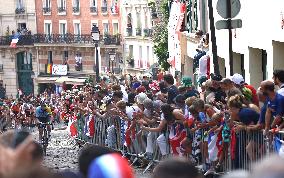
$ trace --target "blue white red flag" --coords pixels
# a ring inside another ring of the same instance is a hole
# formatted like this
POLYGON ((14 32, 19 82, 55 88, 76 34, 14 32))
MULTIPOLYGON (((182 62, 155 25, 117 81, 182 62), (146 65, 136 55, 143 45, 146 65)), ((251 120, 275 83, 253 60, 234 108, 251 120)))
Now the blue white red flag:
POLYGON ((279 137, 275 136, 274 141, 274 147, 275 151, 279 156, 284 157, 284 141, 279 139, 279 137))

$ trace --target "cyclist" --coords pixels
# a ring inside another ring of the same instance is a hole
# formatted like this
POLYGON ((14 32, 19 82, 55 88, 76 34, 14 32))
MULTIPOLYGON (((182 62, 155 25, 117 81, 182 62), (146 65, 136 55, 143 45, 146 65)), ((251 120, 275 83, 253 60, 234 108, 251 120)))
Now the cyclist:
MULTIPOLYGON (((42 101, 38 107, 36 108, 35 115, 39 122, 44 123, 49 123, 50 121, 50 115, 46 107, 46 104, 42 101)), ((42 138, 43 130, 42 125, 39 125, 38 130, 39 128, 39 139, 41 142, 42 138)), ((50 125, 47 125, 48 135, 50 137, 51 128, 50 125)))

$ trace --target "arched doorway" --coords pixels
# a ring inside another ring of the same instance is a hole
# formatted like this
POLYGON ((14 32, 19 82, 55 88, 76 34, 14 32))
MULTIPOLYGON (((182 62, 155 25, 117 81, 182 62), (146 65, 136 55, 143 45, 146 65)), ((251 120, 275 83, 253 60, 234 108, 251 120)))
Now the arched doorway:
POLYGON ((32 54, 29 52, 24 51, 16 54, 17 62, 17 70, 18 84, 19 90, 20 88, 25 95, 33 94, 34 88, 33 80, 31 76, 33 72, 32 69, 32 54))

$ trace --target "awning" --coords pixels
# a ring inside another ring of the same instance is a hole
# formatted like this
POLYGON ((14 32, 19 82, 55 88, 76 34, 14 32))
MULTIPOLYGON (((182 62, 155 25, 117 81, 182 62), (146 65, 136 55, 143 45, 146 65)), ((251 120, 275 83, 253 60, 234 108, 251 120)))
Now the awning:
POLYGON ((54 82, 60 78, 58 77, 38 77, 37 76, 36 81, 38 84, 45 83, 56 83, 54 82))
POLYGON ((60 84, 59 85, 64 83, 65 82, 66 84, 77 85, 84 85, 87 78, 76 78, 64 76, 63 76, 59 78, 55 81, 56 84, 60 84))

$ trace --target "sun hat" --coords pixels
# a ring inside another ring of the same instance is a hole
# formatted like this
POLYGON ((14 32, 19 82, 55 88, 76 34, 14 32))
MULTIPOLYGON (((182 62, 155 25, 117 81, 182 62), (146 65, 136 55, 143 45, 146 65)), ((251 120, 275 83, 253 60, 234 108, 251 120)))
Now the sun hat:
POLYGON ((139 104, 143 104, 146 99, 148 99, 147 95, 144 93, 139 93, 135 98, 135 99, 138 105, 139 104))
POLYGON ((192 81, 191 77, 183 77, 182 79, 182 83, 184 87, 191 87, 192 85, 192 81))
POLYGON ((231 78, 232 80, 235 84, 240 85, 244 82, 244 79, 242 75, 237 73, 235 73, 231 78))
POLYGON ((93 161, 89 167, 88 172, 88 174, 87 178, 134 178, 134 175, 132 170, 128 163, 128 161, 120 155, 116 153, 111 153, 113 154, 108 154, 101 156, 94 160, 93 161))

